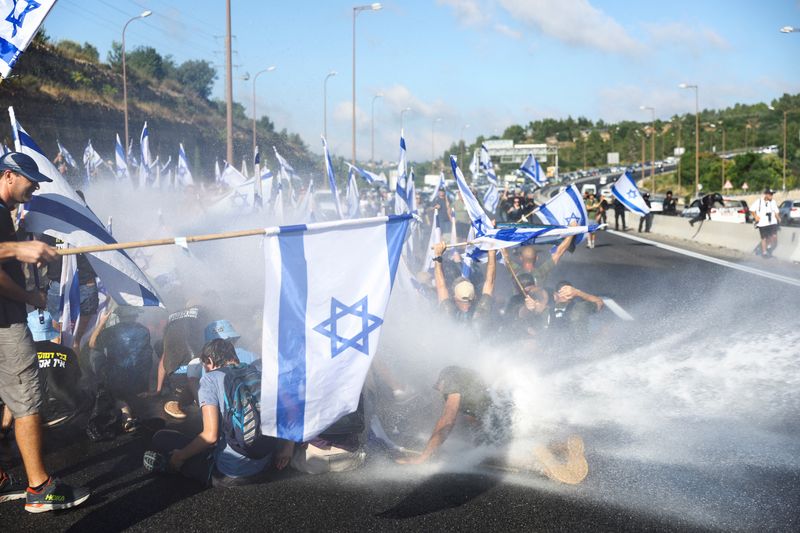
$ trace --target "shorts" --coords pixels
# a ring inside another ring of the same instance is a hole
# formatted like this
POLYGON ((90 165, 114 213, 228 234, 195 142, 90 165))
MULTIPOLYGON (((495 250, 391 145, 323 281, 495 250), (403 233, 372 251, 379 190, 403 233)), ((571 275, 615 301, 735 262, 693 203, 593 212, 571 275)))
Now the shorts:
POLYGON ((761 239, 769 238, 777 234, 778 226, 777 224, 767 225, 769 226, 758 227, 761 239))
POLYGON ((26 324, 13 324, 6 327, 0 327, 0 398, 8 407, 15 418, 21 418, 39 413, 42 405, 42 386, 39 378, 37 353, 30 333, 26 324))
MULTIPOLYGON (((80 314, 84 317, 96 314, 99 306, 99 295, 96 283, 89 285, 79 285, 80 301, 80 314)), ((54 281, 50 281, 47 294, 47 310, 55 320, 60 320, 60 282, 54 281)))

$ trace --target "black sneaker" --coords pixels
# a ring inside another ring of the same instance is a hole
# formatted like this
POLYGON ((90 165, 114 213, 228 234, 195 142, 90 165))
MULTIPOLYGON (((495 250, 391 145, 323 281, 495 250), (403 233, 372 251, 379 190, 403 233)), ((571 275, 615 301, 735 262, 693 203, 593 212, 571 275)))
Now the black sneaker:
POLYGON ((78 506, 89 498, 91 493, 86 487, 74 487, 54 478, 50 478, 49 482, 40 491, 34 491, 28 486, 26 493, 26 503, 25 508, 28 512, 35 513, 66 509, 78 506))
POLYGON ((21 499, 26 497, 26 486, 25 484, 15 480, 11 475, 6 475, 0 482, 0 503, 13 500, 21 499))
POLYGON ((167 471, 169 466, 169 461, 167 456, 152 450, 147 450, 143 456, 143 467, 150 473, 162 473, 167 471))

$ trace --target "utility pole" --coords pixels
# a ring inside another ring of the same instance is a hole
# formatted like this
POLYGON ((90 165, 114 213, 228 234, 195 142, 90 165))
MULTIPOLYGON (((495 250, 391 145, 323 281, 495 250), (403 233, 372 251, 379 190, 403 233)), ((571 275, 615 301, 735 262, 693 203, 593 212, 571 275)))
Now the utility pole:
POLYGON ((228 164, 233 164, 233 129, 232 72, 232 54, 231 31, 231 4, 230 0, 226 0, 226 27, 225 48, 226 70, 226 85, 225 89, 226 95, 226 155, 228 164))

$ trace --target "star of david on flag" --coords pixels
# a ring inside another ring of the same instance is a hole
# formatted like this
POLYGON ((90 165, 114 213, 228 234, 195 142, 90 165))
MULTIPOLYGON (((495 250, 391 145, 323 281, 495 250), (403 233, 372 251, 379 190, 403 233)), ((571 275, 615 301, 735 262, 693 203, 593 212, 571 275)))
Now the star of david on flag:
POLYGON ((311 440, 344 415, 355 411, 368 370, 376 351, 411 214, 366 219, 344 220, 268 229, 264 244, 264 253, 266 258, 262 350, 262 383, 261 408, 262 434, 300 442, 311 440))
POLYGON ((612 194, 629 210, 641 216, 647 215, 650 211, 634 181, 628 173, 623 173, 611 187, 612 194))
POLYGON ((331 359, 348 349, 354 349, 369 356, 369 334, 384 323, 380 317, 368 313, 368 297, 366 296, 351 306, 346 305, 335 298, 331 298, 331 316, 313 329, 313 330, 331 339, 331 359), (357 333, 350 338, 340 335, 341 329, 339 325, 340 320, 349 316, 356 317, 358 324, 357 333))
MULTIPOLYGON (((542 223, 555 225, 568 226, 573 220, 580 226, 587 226, 590 221, 588 219, 588 214, 580 192, 575 185, 570 185, 543 205, 537 208, 533 213, 542 223)), ((580 243, 583 239, 583 235, 578 235, 575 239, 576 244, 580 243)))
POLYGON ((0 76, 6 78, 21 54, 26 49, 55 3, 55 0, 0 0, 0 51, 0 76))

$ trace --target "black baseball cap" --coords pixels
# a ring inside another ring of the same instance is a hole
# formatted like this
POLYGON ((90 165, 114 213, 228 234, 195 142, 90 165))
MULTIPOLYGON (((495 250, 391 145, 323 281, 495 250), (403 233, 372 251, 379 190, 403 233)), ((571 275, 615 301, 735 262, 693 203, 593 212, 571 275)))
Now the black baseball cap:
POLYGON ((766 189, 765 187, 763 194, 774 194, 774 190, 770 189, 772 188, 767 187, 766 189))
POLYGON ((40 172, 38 166, 33 158, 23 153, 17 152, 8 152, 0 157, 0 171, 7 169, 22 175, 31 181, 39 183, 42 182, 52 182, 53 180, 40 172))

